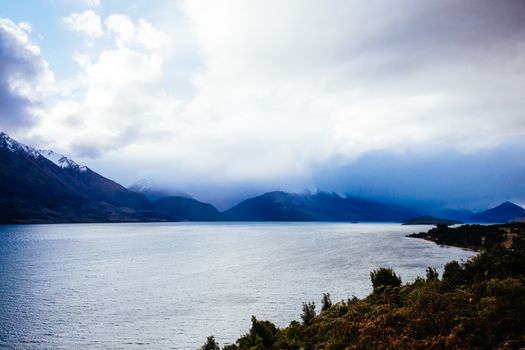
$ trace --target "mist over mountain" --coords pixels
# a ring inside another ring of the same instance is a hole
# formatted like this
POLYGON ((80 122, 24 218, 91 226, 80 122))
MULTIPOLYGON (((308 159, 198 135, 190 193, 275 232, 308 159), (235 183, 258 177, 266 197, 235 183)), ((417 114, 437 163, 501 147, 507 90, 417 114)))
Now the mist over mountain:
POLYGON ((0 223, 46 223, 69 222, 110 222, 133 221, 180 221, 184 220, 205 221, 220 219, 220 214, 212 205, 199 202, 191 198, 175 197, 168 197, 155 201, 150 201, 145 194, 129 190, 117 183, 98 174, 87 167, 79 165, 71 159, 50 150, 38 150, 20 143, 11 138, 6 133, 0 133, 0 194, 0 223))
POLYGON ((115 182, 104 177, 84 166, 80 166, 70 159, 50 151, 37 150, 17 142, 4 133, 0 133, 0 191, 3 195, 0 199, 0 222, 81 222, 157 220, 159 216, 148 214, 155 209, 152 204, 142 195, 128 190, 115 182))
POLYGON ((201 202, 192 198, 173 196, 168 196, 159 199, 154 202, 156 208, 161 211, 168 214, 173 221, 219 221, 223 220, 222 214, 211 204, 201 202))
POLYGON ((139 221, 218 221, 222 220, 251 221, 402 221, 429 214, 445 219, 472 222, 504 222, 525 217, 525 209, 509 202, 475 215, 471 211, 463 209, 421 208, 414 206, 409 207, 390 202, 383 202, 319 191, 315 192, 292 193, 283 191, 273 191, 245 199, 222 213, 211 204, 200 201, 182 192, 163 189, 151 179, 145 179, 136 183, 128 189, 65 156, 50 150, 39 150, 15 141, 4 133, 0 133, 0 219, 2 223, 98 222, 139 221))
POLYGON ((225 218, 230 220, 255 221, 400 221, 416 216, 415 212, 399 206, 383 204, 358 198, 347 197, 343 198, 333 193, 297 194, 276 191, 267 193, 260 196, 246 200, 223 213, 225 218))
POLYGON ((128 187, 129 190, 135 192, 140 193, 144 195, 149 199, 153 201, 161 198, 170 196, 186 198, 191 199, 192 197, 188 194, 182 191, 177 190, 169 188, 163 187, 157 184, 152 178, 148 177, 143 179, 139 180, 128 187))

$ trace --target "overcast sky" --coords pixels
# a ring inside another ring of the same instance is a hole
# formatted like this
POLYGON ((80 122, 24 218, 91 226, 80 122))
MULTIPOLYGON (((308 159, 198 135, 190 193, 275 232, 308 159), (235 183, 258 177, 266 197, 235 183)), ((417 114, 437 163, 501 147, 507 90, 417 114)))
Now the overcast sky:
POLYGON ((149 176, 162 186, 169 186, 224 206, 248 194, 275 189, 294 191, 322 189, 388 200, 440 202, 442 206, 480 208, 506 200, 525 201, 525 1, 461 1, 379 0, 365 1, 246 0, 230 1, 0 0, 0 129, 29 145, 56 150, 125 185, 149 176))

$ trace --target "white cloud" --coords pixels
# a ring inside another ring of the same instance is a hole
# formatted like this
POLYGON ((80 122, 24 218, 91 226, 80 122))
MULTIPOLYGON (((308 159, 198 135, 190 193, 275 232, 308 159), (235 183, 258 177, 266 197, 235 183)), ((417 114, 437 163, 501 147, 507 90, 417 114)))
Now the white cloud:
POLYGON ((96 7, 100 6, 100 0, 77 0, 86 6, 91 7, 96 7))
POLYGON ((32 27, 30 23, 28 22, 23 21, 18 24, 18 26, 19 28, 29 33, 32 31, 32 27))
POLYGON ((2 58, 0 69, 0 130, 15 133, 13 134, 23 136, 20 130, 29 128, 38 123, 38 116, 42 109, 42 101, 53 92, 54 84, 54 75, 50 70, 48 64, 41 56, 40 48, 32 42, 28 34, 28 24, 22 23, 18 25, 8 19, 0 18, 0 51, 2 58))
POLYGON ((90 42, 95 39, 103 36, 104 34, 100 17, 92 10, 88 10, 82 13, 73 13, 68 16, 63 18, 62 20, 69 30, 83 34, 90 42))
POLYGON ((82 156, 98 156, 104 151, 117 149, 149 135, 169 130, 163 122, 177 113, 177 101, 163 90, 163 58, 159 51, 162 45, 156 45, 167 36, 142 19, 136 24, 126 16, 111 15, 106 22, 114 40, 114 47, 103 50, 96 54, 87 54, 75 53, 74 58, 81 67, 81 73, 74 83, 65 86, 64 98, 60 99, 49 111, 46 120, 39 128, 39 133, 49 140, 59 140, 63 146, 82 156), (149 42, 143 43, 145 37, 149 42))
POLYGON ((105 159, 132 164, 146 175, 164 176, 166 181, 266 181, 301 176, 307 178, 312 168, 331 162, 347 162, 372 152, 403 151, 428 145, 452 147, 461 152, 471 152, 484 147, 491 147, 525 135, 524 115, 525 105, 525 47, 522 15, 511 7, 448 1, 432 3, 407 0, 398 2, 378 1, 365 5, 358 1, 305 2, 301 1, 214 1, 194 0, 181 3, 179 10, 186 16, 187 31, 195 38, 202 68, 191 76, 194 94, 184 100, 169 93, 170 77, 166 71, 181 69, 169 60, 179 53, 167 50, 171 41, 184 40, 161 28, 171 28, 165 23, 151 23, 120 14, 111 15, 103 22, 115 46, 94 54, 76 55, 83 71, 78 81, 85 87, 80 97, 58 103, 50 114, 55 119, 44 129, 54 138, 82 154, 102 154, 105 159))
POLYGON ((122 14, 112 14, 104 21, 109 33, 113 35, 118 47, 138 45, 150 50, 161 49, 167 46, 169 42, 168 36, 162 31, 155 28, 148 22, 141 18, 136 25, 130 17, 122 14))

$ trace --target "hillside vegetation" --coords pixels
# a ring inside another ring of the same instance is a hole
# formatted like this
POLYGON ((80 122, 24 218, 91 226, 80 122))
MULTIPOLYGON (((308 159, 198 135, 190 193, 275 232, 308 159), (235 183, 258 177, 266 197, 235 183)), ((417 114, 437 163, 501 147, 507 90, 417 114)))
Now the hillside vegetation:
MULTIPOLYGON (((329 350, 344 349, 517 349, 525 347, 525 254, 524 229, 515 229, 513 233, 512 244, 508 249, 498 242, 486 247, 477 255, 462 263, 451 261, 445 265, 441 278, 434 269, 428 267, 425 277, 403 286, 401 280, 391 269, 379 268, 371 272, 373 292, 364 299, 353 298, 332 304, 328 293, 322 297, 320 312, 316 312, 316 306, 313 302, 304 303, 300 321, 292 321, 288 327, 280 329, 269 321, 262 321, 253 316, 251 329, 233 344, 224 346, 223 350, 305 349, 325 349, 329 350)), ((200 349, 221 349, 212 336, 200 349)))

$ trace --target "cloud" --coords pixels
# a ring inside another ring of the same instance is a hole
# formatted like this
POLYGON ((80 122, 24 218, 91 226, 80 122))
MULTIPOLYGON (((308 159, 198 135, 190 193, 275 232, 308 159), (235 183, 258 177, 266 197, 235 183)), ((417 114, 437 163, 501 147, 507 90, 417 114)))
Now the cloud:
POLYGON ((448 1, 432 4, 409 1, 396 2, 378 1, 366 6, 358 2, 333 1, 318 3, 264 1, 259 2, 229 1, 206 2, 197 0, 182 3, 197 38, 205 69, 194 75, 195 97, 186 105, 183 114, 187 121, 171 143, 176 150, 169 155, 182 169, 200 174, 210 173, 224 179, 250 179, 261 182, 294 175, 304 177, 315 168, 331 162, 350 162, 371 152, 396 150, 401 152, 427 144, 437 147, 452 145, 457 152, 471 152, 524 136, 525 84, 525 47, 523 43, 523 11, 518 11, 519 2, 511 2, 507 7, 463 5, 448 1))
POLYGON ((136 172, 122 171, 121 178, 148 176, 167 182, 193 186, 204 181, 219 186, 230 183, 261 183, 288 186, 291 182, 307 186, 315 184, 315 171, 332 166, 344 166, 375 153, 408 154, 412 149, 441 148, 460 154, 472 154, 525 137, 525 14, 523 1, 511 0, 502 5, 488 1, 459 3, 451 0, 435 2, 378 0, 364 6, 362 2, 329 0, 322 2, 286 1, 192 1, 182 2, 166 16, 165 22, 140 20, 121 14, 113 14, 104 20, 105 30, 113 42, 96 53, 88 52, 76 55, 81 71, 77 81, 81 88, 74 98, 59 101, 50 112, 49 123, 40 130, 60 141, 62 147, 78 151, 77 140, 82 140, 84 148, 101 150, 82 154, 101 155, 108 164, 132 164, 136 172), (188 69, 176 59, 182 54, 174 50, 181 32, 191 34, 197 54, 188 56, 200 61, 189 65, 192 94, 175 95, 170 87, 177 83, 169 72, 188 69), (182 17, 186 29, 172 32, 172 18, 182 17))
POLYGON ((91 7, 96 7, 100 6, 100 0, 78 0, 78 1, 86 6, 91 7))
POLYGON ((167 35, 144 20, 134 21, 123 15, 111 15, 106 19, 105 24, 113 42, 108 48, 96 53, 75 53, 74 58, 80 67, 80 74, 70 86, 66 86, 62 92, 64 97, 58 99, 47 112, 45 120, 36 131, 50 141, 61 140, 61 147, 81 157, 97 157, 107 152, 124 147, 153 133, 166 130, 163 120, 171 117, 176 114, 177 100, 164 91, 162 51, 168 43, 167 35))
POLYGON ((93 40, 103 36, 104 34, 100 17, 92 10, 88 10, 82 13, 73 13, 66 17, 62 18, 63 22, 69 30, 83 34, 90 44, 93 40))
POLYGON ((27 33, 30 29, 30 25, 25 23, 17 24, 8 19, 0 19, 0 125, 0 129, 9 132, 32 127, 38 122, 37 116, 41 108, 42 97, 48 93, 54 81, 53 73, 49 70, 47 62, 41 56, 39 47, 32 42, 27 33))
POLYGON ((32 31, 32 27, 30 23, 28 22, 23 21, 19 23, 18 22, 18 27, 23 30, 29 33, 32 31))
POLYGON ((423 204, 433 207, 466 208, 480 210, 495 206, 506 200, 521 201, 525 198, 525 160, 522 155, 525 150, 525 142, 519 141, 468 154, 458 153, 447 147, 432 149, 414 149, 404 153, 391 153, 385 152, 368 154, 356 161, 342 166, 328 166, 315 172, 315 183, 318 188, 356 196, 362 196, 383 201, 403 201, 408 205, 421 208, 423 204))
POLYGON ((118 47, 138 45, 150 50, 155 50, 164 48, 169 42, 168 36, 162 31, 155 28, 148 22, 143 19, 139 19, 138 23, 134 23, 129 16, 118 14, 112 14, 105 20, 105 24, 110 34, 112 34, 118 47))

